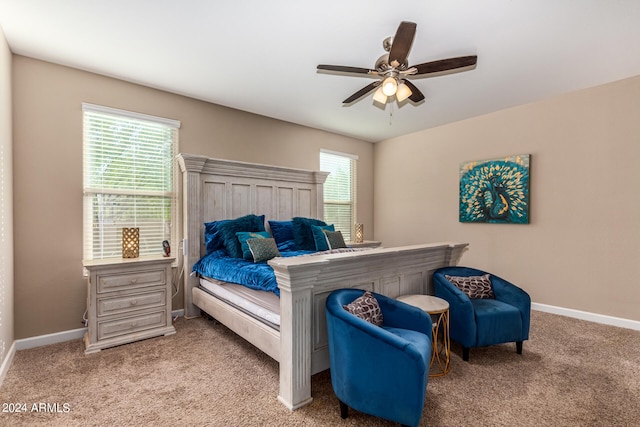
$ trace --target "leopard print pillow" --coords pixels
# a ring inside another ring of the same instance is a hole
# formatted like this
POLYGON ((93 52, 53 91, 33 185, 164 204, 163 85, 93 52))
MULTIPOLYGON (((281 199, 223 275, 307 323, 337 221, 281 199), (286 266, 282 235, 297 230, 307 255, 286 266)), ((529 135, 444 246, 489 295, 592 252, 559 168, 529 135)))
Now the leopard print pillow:
POLYGON ((481 276, 474 276, 462 277, 445 275, 446 279, 453 284, 463 292, 471 299, 493 299, 495 296, 493 291, 489 273, 481 276))
POLYGON ((358 317, 377 326, 382 326, 383 322, 383 316, 377 300, 370 291, 367 291, 351 303, 343 306, 344 309, 358 317))

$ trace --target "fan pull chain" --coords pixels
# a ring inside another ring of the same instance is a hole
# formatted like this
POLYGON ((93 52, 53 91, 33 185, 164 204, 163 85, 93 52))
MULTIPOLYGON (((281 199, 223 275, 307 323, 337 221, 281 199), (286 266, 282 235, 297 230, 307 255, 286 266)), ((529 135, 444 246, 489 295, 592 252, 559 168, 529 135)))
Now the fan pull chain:
POLYGON ((389 123, 389 127, 390 126, 392 125, 393 117, 393 110, 394 106, 393 103, 388 104, 390 105, 389 123))

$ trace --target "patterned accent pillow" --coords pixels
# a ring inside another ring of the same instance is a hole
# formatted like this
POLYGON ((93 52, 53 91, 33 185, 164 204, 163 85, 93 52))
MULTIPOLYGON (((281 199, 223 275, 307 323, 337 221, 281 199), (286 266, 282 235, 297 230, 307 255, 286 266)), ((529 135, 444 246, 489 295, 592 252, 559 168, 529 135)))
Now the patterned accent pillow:
POLYGON ((493 291, 489 273, 482 276, 474 276, 462 277, 445 275, 445 278, 467 295, 470 299, 493 299, 495 296, 493 291))
POLYGON ((349 304, 342 307, 352 314, 364 320, 377 326, 382 326, 383 322, 383 316, 377 300, 370 291, 366 291, 365 293, 349 304))
POLYGON ((346 248, 347 246, 345 242, 341 232, 337 231, 323 230, 325 235, 327 244, 329 249, 333 249, 346 248))
POLYGON ((255 262, 267 261, 275 257, 279 257, 280 253, 277 248, 276 241, 272 238, 251 238, 246 241, 255 262))
POLYGON ((244 259, 248 260, 252 260, 253 258, 252 254, 247 243, 247 240, 253 238, 270 238, 271 236, 269 232, 265 231, 257 231, 255 232, 237 232, 236 235, 241 245, 242 254, 244 259))

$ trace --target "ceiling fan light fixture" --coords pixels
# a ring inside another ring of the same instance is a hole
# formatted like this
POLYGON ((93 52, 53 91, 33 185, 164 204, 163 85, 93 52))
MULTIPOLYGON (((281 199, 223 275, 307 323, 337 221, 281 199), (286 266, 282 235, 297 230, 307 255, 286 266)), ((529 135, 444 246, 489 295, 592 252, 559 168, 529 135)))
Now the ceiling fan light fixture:
POLYGON ((396 98, 398 102, 401 102, 405 100, 410 96, 412 95, 412 91, 411 90, 406 84, 402 83, 398 85, 396 93, 396 98))
POLYGON ((425 76, 469 70, 477 64, 477 55, 456 57, 422 63, 410 66, 408 56, 416 33, 416 22, 402 21, 393 37, 386 38, 383 43, 384 50, 388 52, 377 59, 374 69, 346 66, 321 64, 317 66, 318 70, 376 77, 382 79, 369 84, 344 100, 342 104, 350 104, 369 94, 377 87, 374 97, 376 103, 386 104, 390 97, 401 103, 407 99, 416 105, 422 102, 425 98, 422 92, 410 82, 410 77, 425 76))
POLYGON ((398 83, 395 77, 390 76, 385 79, 382 84, 382 91, 387 97, 389 96, 393 96, 396 92, 398 88, 398 83))
POLYGON ((373 99, 376 102, 382 104, 386 104, 387 100, 387 95, 384 94, 383 89, 382 87, 379 87, 374 94, 373 99))

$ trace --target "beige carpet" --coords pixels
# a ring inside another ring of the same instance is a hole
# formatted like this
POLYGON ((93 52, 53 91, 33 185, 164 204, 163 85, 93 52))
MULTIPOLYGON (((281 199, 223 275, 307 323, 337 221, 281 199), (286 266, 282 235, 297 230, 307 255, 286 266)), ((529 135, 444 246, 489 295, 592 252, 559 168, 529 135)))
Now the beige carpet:
MULTIPOLYGON (((0 426, 147 426, 308 426, 391 426, 395 424, 353 411, 347 420, 340 419, 338 404, 333 394, 328 371, 314 376, 312 383, 313 403, 292 413, 277 401, 278 367, 275 362, 221 325, 201 319, 189 320, 180 319, 176 323, 177 334, 126 345, 85 357, 81 340, 17 352, 0 392, 0 399, 6 411, 8 404, 26 403, 27 413, 0 413, 0 426), (32 411, 34 403, 48 405, 48 412, 32 411)), ((444 377, 430 379, 422 422, 426 426, 640 426, 640 332, 601 325, 533 311, 531 337, 524 345, 524 355, 516 355, 514 344, 471 350, 471 362, 462 362, 460 349, 453 345, 452 372, 444 377)))

